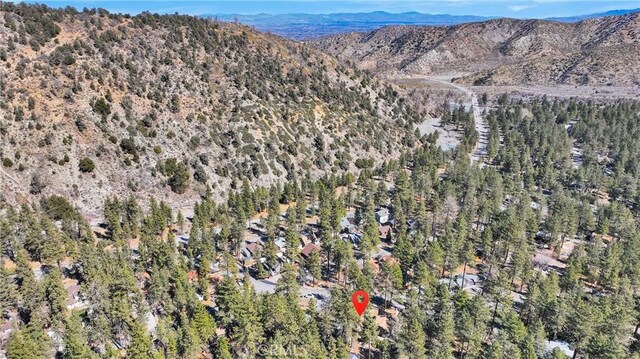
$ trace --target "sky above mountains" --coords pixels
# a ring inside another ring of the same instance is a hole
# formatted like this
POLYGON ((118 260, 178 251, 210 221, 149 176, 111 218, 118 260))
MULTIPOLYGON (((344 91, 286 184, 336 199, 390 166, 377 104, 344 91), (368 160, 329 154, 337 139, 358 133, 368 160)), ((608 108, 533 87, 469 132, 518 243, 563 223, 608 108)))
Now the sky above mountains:
POLYGON ((198 1, 140 0, 136 1, 106 0, 74 1, 58 0, 29 0, 28 3, 43 3, 53 7, 73 6, 79 9, 101 7, 113 12, 136 14, 145 11, 161 13, 178 13, 195 15, 210 14, 257 14, 261 13, 274 14, 297 13, 322 14, 337 13, 351 13, 381 11, 396 13, 412 11, 433 14, 468 15, 523 18, 536 18, 561 17, 604 12, 619 9, 630 9, 640 7, 640 0, 605 1, 599 0, 578 1, 574 0, 528 0, 524 1, 492 0, 439 0, 435 1, 413 0, 392 1, 388 0, 347 0, 343 1, 325 0, 268 0, 264 1, 246 0, 202 0, 198 1))

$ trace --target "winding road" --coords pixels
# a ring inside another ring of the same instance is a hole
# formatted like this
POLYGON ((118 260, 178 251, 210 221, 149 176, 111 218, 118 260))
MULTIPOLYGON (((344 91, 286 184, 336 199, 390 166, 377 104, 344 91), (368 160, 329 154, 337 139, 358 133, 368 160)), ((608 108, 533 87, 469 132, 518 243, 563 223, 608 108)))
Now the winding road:
POLYGON ((430 82, 434 82, 455 88, 470 97, 471 101, 471 106, 474 118, 475 128, 478 133, 478 139, 473 149, 469 155, 472 162, 479 162, 483 165, 483 158, 487 155, 487 150, 489 134, 489 129, 488 125, 482 116, 482 112, 478 102, 477 94, 468 88, 452 82, 443 79, 427 77, 421 77, 420 79, 430 82))

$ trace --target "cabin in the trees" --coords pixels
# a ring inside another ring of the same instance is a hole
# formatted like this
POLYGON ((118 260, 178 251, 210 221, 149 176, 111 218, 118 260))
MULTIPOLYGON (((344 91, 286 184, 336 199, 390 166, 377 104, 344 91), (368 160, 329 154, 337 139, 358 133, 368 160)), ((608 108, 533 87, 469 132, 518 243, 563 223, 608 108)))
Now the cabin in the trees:
POLYGON ((286 251, 286 242, 285 238, 281 237, 279 237, 274 241, 279 253, 278 252, 278 257, 282 257, 282 253, 285 253, 286 251))
POLYGON ((390 225, 379 225, 378 227, 378 231, 381 238, 386 239, 389 234, 390 233, 392 228, 391 227, 390 225))
POLYGON ((68 309, 75 309, 83 306, 80 294, 80 288, 76 280, 76 284, 72 284, 66 287, 67 295, 66 302, 65 302, 68 309))
POLYGON ((249 243, 242 251, 244 258, 253 258, 258 251, 262 249, 262 245, 259 243, 253 242, 255 243, 249 243))
POLYGON ((375 214, 376 219, 380 224, 384 224, 388 222, 389 222, 389 210, 386 208, 380 208, 375 214))
POLYGON ((301 254, 305 259, 309 258, 310 255, 315 251, 319 252, 320 250, 320 248, 316 245, 312 243, 311 243, 307 245, 302 249, 301 254))
POLYGON ((341 232, 346 233, 354 233, 356 230, 356 224, 355 213, 353 212, 348 212, 346 216, 342 218, 340 224, 341 228, 341 232))

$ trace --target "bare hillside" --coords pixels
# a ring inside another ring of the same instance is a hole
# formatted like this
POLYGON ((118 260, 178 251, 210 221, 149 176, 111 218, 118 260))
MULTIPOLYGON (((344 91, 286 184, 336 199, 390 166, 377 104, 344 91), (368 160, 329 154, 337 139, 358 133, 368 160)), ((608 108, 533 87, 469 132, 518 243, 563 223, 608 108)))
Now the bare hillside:
POLYGON ((366 33, 355 33, 326 37, 310 41, 311 45, 328 53, 357 64, 361 68, 388 75, 450 75, 462 77, 458 81, 476 85, 505 84, 523 84, 640 85, 640 12, 624 15, 585 20, 574 24, 540 20, 499 19, 453 26, 392 26, 366 33))

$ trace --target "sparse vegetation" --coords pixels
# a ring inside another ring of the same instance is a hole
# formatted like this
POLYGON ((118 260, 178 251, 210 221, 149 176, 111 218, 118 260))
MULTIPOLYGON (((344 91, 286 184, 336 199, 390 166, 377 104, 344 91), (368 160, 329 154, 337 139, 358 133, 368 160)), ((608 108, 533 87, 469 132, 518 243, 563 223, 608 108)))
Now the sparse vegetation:
POLYGON ((79 170, 84 173, 89 173, 94 171, 95 167, 93 160, 87 157, 83 158, 79 161, 79 170))

